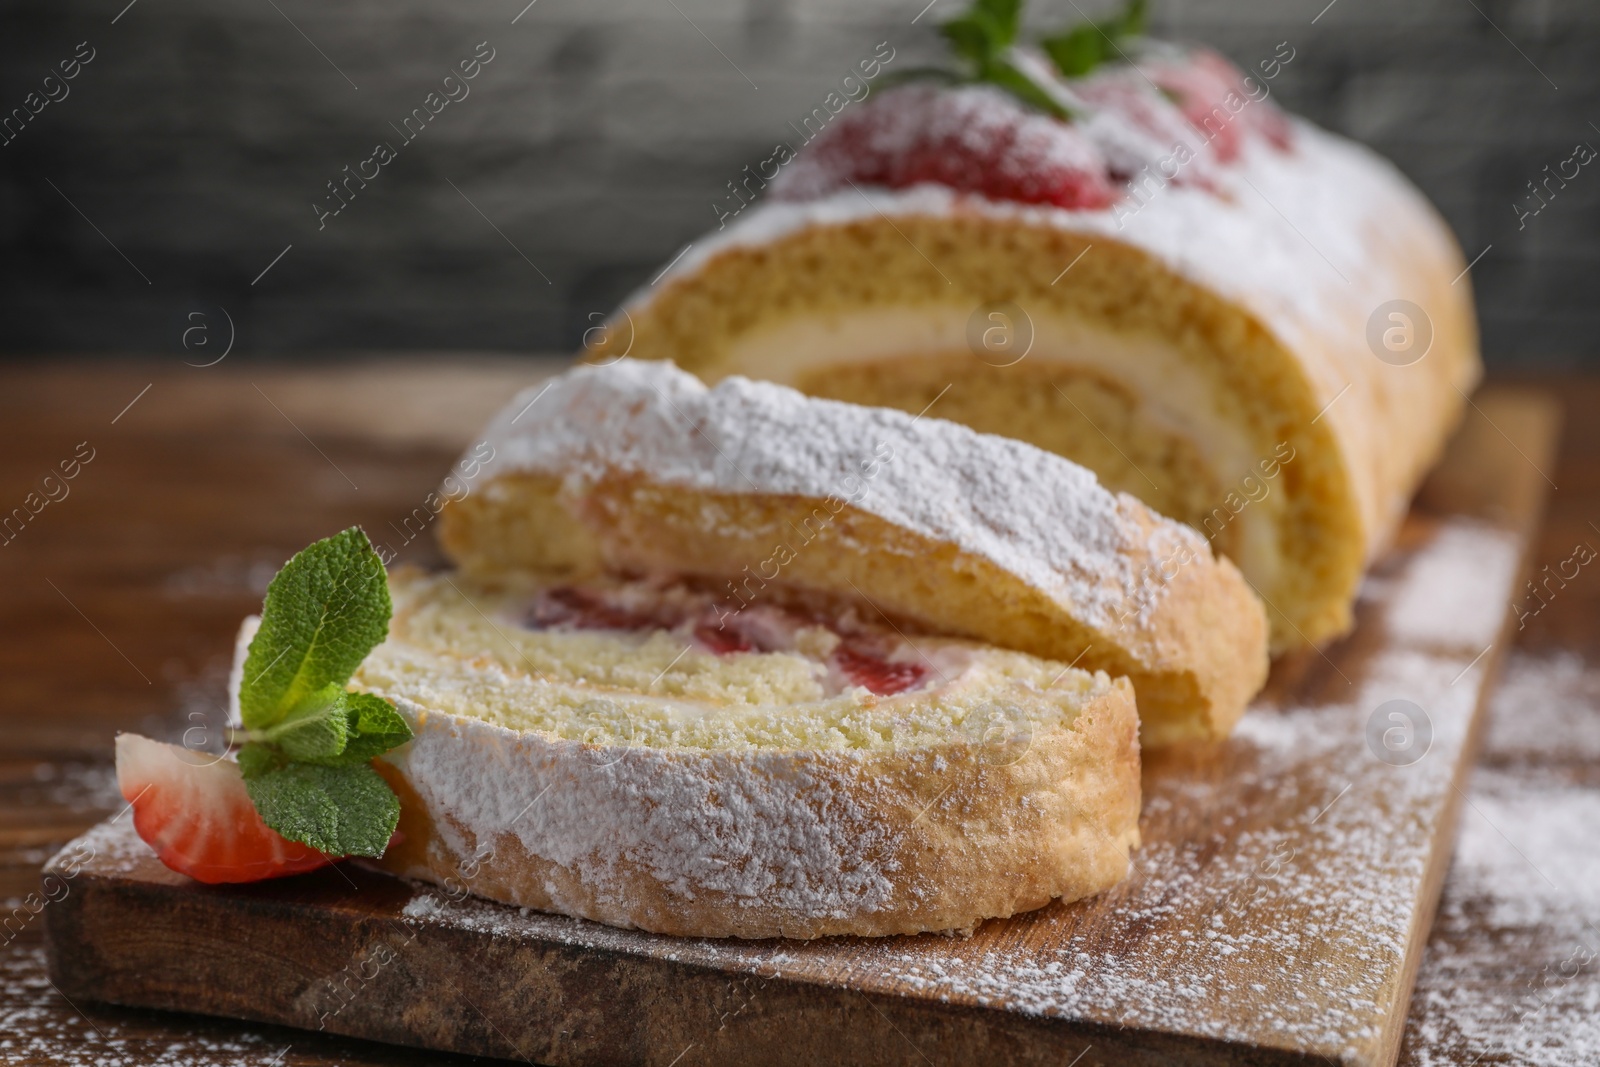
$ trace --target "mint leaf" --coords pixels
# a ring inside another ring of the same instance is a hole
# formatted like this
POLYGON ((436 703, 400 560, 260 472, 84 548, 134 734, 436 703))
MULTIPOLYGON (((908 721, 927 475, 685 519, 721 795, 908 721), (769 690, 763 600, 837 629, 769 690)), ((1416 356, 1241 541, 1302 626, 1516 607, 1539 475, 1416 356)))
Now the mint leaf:
POLYGON ((366 655, 385 638, 392 609, 384 567, 364 533, 356 527, 308 546, 290 560, 269 584, 260 626, 246 655, 239 698, 246 742, 237 757, 252 803, 266 824, 281 835, 333 856, 381 856, 398 822, 399 799, 370 763, 374 757, 412 738, 410 727, 387 700, 370 694, 348 692, 344 686, 366 655))
POLYGON ((387 700, 372 694, 349 692, 344 694, 348 740, 343 750, 329 757, 299 757, 305 761, 333 766, 366 764, 376 757, 410 740, 414 735, 407 723, 387 700))
POLYGON ((248 742, 238 751, 237 759, 242 775, 247 780, 287 765, 288 760, 280 751, 273 747, 259 742, 248 742))
POLYGON ((310 694, 331 684, 342 686, 373 647, 385 638, 392 609, 384 567, 363 531, 355 526, 298 552, 271 581, 263 608, 261 626, 248 648, 240 694, 241 717, 247 729, 272 728, 310 694))
POLYGON ((412 739, 414 735, 409 725, 388 700, 369 693, 349 693, 348 698, 351 717, 352 738, 340 758, 344 761, 367 761, 412 739))
POLYGON ((987 20, 972 16, 961 16, 941 24, 940 30, 955 52, 960 56, 980 66, 985 63, 998 46, 995 41, 992 24, 987 20))
POLYGON ((1101 29, 1093 24, 1084 24, 1064 33, 1041 40, 1041 45, 1062 74, 1071 77, 1083 76, 1091 71, 1105 59, 1106 47, 1101 29))
POLYGON ((1121 24, 1121 35, 1126 37, 1141 36, 1145 34, 1147 25, 1147 0, 1130 0, 1122 15, 1121 24))
MULTIPOLYGON (((1041 77, 1029 73, 1027 63, 1019 62, 1016 49, 1020 28, 1022 0, 973 0, 966 10, 939 25, 939 29, 965 70, 943 73, 946 79, 959 83, 987 83, 1004 90, 1024 103, 1062 120, 1070 120, 1073 115, 1041 77)), ((1040 39, 1039 44, 1062 74, 1072 77, 1084 76, 1105 62, 1123 56, 1122 43, 1144 34, 1148 0, 1128 0, 1117 13, 1098 21, 1087 21, 1065 31, 1040 39)), ((930 77, 932 72, 918 71, 895 77, 894 81, 930 77)))
POLYGON ((279 767, 259 766, 245 777, 246 787, 256 808, 267 825, 281 835, 332 856, 381 856, 398 822, 400 803, 383 778, 369 764, 337 766, 292 762, 279 767))
POLYGON ((323 760, 338 756, 345 750, 352 731, 349 696, 339 684, 331 684, 311 694, 292 707, 277 724, 259 732, 261 739, 276 745, 291 760, 323 760))
POLYGON ((1147 0, 1130 0, 1120 12, 1107 19, 1082 23, 1063 33, 1043 38, 1039 42, 1061 73, 1069 77, 1082 77, 1100 65, 1122 56, 1121 42, 1145 33, 1147 0))
POLYGON ((247 778, 255 767, 275 769, 294 761, 335 767, 364 764, 413 738, 413 731, 388 700, 372 694, 346 691, 332 685, 297 706, 277 726, 251 733, 252 739, 239 754, 242 767, 249 752, 252 763, 243 770, 247 778))
POLYGON ((974 0, 972 12, 992 25, 996 41, 1001 45, 1008 45, 1014 41, 1017 35, 1022 7, 1022 0, 974 0))

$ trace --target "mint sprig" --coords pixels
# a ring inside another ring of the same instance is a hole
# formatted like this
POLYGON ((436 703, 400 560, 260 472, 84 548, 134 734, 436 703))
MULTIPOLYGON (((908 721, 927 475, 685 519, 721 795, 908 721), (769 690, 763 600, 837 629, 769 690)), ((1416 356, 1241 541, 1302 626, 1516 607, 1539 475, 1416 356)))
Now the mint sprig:
MULTIPOLYGON (((1072 96, 1053 83, 1040 62, 1018 51, 1023 0, 973 0, 968 10, 940 24, 940 30, 964 69, 920 68, 889 76, 889 84, 915 80, 936 80, 949 84, 990 84, 1002 89, 1029 106, 1064 120, 1073 119, 1072 96)), ((1147 0, 1126 0, 1122 9, 1107 18, 1085 21, 1066 30, 1040 38, 1037 42, 1060 74, 1069 77, 1082 77, 1104 63, 1124 57, 1125 46, 1144 34, 1147 18, 1147 0)))
POLYGON ((248 792, 263 821, 280 835, 332 855, 381 856, 398 822, 399 800, 371 764, 373 758, 411 739, 411 728, 386 699, 344 688, 357 667, 386 636, 392 609, 384 566, 363 531, 354 527, 313 544, 295 555, 270 582, 259 627, 247 652, 239 698, 245 743, 237 756, 248 792))
POLYGON ((1067 77, 1082 77, 1102 64, 1123 57, 1122 42, 1144 35, 1147 15, 1147 0, 1129 0, 1120 11, 1106 19, 1084 22, 1064 32, 1042 38, 1039 43, 1060 72, 1067 77))
POLYGON ((1019 32, 1022 0, 974 0, 965 12, 940 24, 940 30, 954 52, 969 66, 966 75, 957 80, 969 83, 989 83, 1005 90, 1031 106, 1065 120, 1071 114, 1045 87, 1040 85, 1016 60, 1014 47, 1019 32))
POLYGON ((342 687, 369 652, 385 638, 392 609, 384 567, 363 531, 353 527, 299 551, 269 583, 260 628, 251 643, 245 664, 239 700, 245 727, 260 730, 272 726, 310 694, 333 683, 342 687))

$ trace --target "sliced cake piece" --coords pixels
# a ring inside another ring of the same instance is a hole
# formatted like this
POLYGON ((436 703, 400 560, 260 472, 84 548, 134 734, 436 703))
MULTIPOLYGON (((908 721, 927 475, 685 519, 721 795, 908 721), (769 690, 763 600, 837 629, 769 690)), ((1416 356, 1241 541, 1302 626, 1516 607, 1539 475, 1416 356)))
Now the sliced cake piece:
POLYGON ((719 592, 675 578, 561 580, 521 575, 487 578, 398 570, 389 579, 395 612, 388 637, 360 666, 353 684, 393 701, 416 735, 378 764, 402 800, 399 834, 380 863, 391 871, 504 902, 682 936, 804 937, 969 930, 981 921, 1099 892, 1122 878, 1139 833, 1138 724, 1130 684, 1021 653, 888 625, 862 604, 775 590, 734 617, 722 615, 719 592))
POLYGON ((1266 678, 1266 623, 1260 603, 1231 564, 1214 558, 1202 536, 1102 487, 1088 470, 1038 448, 934 418, 807 397, 789 388, 732 377, 712 389, 669 364, 624 360, 609 366, 579 368, 518 397, 492 422, 483 439, 493 453, 469 494, 441 514, 440 542, 462 569, 483 577, 563 568, 573 576, 620 573, 688 575, 710 586, 720 627, 728 627, 787 587, 854 601, 887 626, 960 637, 1132 679, 1148 745, 1224 736, 1266 678))

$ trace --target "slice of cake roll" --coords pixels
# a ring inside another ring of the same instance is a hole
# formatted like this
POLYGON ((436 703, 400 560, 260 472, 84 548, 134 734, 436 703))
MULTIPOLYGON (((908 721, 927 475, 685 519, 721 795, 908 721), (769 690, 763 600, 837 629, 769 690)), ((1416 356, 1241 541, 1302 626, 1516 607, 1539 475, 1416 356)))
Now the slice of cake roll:
POLYGON ((394 611, 387 639, 359 667, 352 684, 393 701, 416 735, 378 762, 402 801, 398 835, 381 862, 393 872, 509 903, 651 931, 700 936, 805 937, 971 929, 981 921, 1100 892, 1123 878, 1139 834, 1140 704, 1148 704, 1144 733, 1159 741, 1224 734, 1265 675, 1265 614, 1231 565, 1213 559, 1202 537, 1100 487, 1089 472, 1045 451, 932 418, 811 398, 787 388, 735 378, 713 388, 663 362, 578 368, 513 399, 470 452, 476 477, 441 513, 441 541, 459 567, 434 574, 399 567, 389 578, 394 611))
POLYGON ((774 588, 730 618, 716 589, 676 577, 561 579, 396 572, 390 579, 395 608, 389 639, 360 667, 355 683, 396 703, 416 736, 380 766, 402 800, 398 838, 380 862, 395 873, 438 883, 452 898, 466 893, 616 925, 678 935, 799 938, 969 930, 982 921, 1098 893, 1123 878, 1138 837, 1140 763, 1133 692, 1128 682, 1027 654, 889 624, 864 604, 797 595, 774 588))
POLYGON ((883 90, 845 110, 742 192, 761 201, 728 216, 593 337, 592 359, 668 359, 712 382, 734 373, 786 383, 811 394, 935 415, 1030 442, 1086 465, 1107 485, 1189 525, 1238 566, 1268 604, 1275 649, 1320 642, 1346 631, 1363 567, 1387 544, 1424 472, 1438 456, 1480 372, 1467 266, 1446 224, 1394 167, 1363 148, 1275 110, 1268 80, 1294 57, 1285 45, 1248 79, 1212 52, 1132 41, 1086 76, 1066 78, 1026 52, 1011 58, 1055 104, 1044 110, 992 85, 909 85, 883 90))
POLYGON ((441 512, 440 543, 462 569, 479 576, 563 568, 570 574, 690 575, 718 592, 717 609, 730 623, 786 586, 860 602, 886 624, 975 640, 1132 680, 1148 746, 1225 736, 1267 676, 1266 625, 1261 604, 1231 563, 1214 557, 1203 537, 1127 496, 1109 492, 1083 467, 1014 439, 982 434, 946 420, 816 398, 770 383, 730 377, 712 388, 670 364, 624 360, 608 366, 580 367, 512 400, 483 436, 493 456, 483 463, 472 492, 441 512))

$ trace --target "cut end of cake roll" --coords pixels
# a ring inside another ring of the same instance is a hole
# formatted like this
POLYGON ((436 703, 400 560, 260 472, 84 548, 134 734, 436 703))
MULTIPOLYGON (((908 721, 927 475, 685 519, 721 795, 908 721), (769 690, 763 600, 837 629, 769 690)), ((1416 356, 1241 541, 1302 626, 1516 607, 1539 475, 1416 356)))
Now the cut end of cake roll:
POLYGON ((1127 496, 1108 493, 1086 469, 1031 446, 934 418, 807 397, 791 389, 735 377, 712 389, 671 365, 625 360, 609 366, 578 368, 514 400, 484 434, 495 450, 472 493, 441 513, 440 542, 460 568, 475 575, 548 572, 553 563, 571 575, 618 573, 690 575, 716 590, 720 615, 732 620, 791 589, 850 601, 892 626, 961 637, 1131 679, 1137 692, 1145 745, 1224 737, 1266 677, 1266 623, 1260 603, 1231 564, 1214 558, 1203 538, 1127 496), (520 414, 537 395, 537 416, 520 414))
POLYGON ((1348 630, 1363 569, 1387 545, 1424 473, 1438 457, 1479 374, 1476 328, 1462 254, 1439 215, 1391 165, 1356 145, 1279 114, 1266 99, 1246 98, 1238 73, 1213 54, 1151 46, 1131 66, 1114 64, 1056 85, 1081 103, 1072 122, 1033 111, 994 87, 901 87, 874 95, 804 147, 765 200, 695 247, 622 311, 588 358, 666 359, 712 382, 733 374, 773 380, 814 395, 935 415, 1055 451, 1093 470, 1103 483, 1189 525, 1238 567, 1267 604, 1275 650, 1326 642, 1348 630))
POLYGON ((412 725, 416 737, 378 764, 401 798, 400 836, 381 861, 385 868, 466 894, 664 934, 749 938, 895 934, 972 929, 983 921, 1101 892, 1123 877, 1139 832, 1138 723, 1130 684, 1016 652, 885 625, 850 605, 816 598, 771 598, 730 620, 720 616, 716 592, 680 578, 565 580, 514 574, 492 579, 401 570, 390 576, 395 611, 388 639, 361 665, 353 684, 391 700, 412 725))

